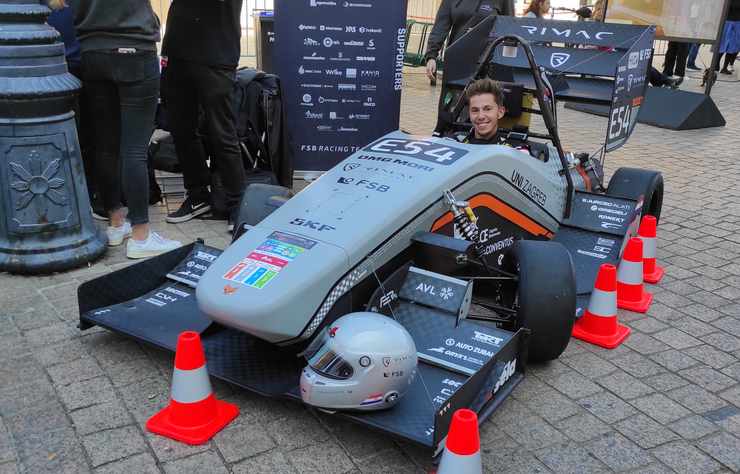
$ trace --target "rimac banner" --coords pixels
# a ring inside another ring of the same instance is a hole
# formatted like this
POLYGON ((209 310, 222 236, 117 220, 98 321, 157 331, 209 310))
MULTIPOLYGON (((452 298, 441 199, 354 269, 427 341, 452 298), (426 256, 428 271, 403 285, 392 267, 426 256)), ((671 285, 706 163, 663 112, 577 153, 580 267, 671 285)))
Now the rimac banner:
POLYGON ((406 38, 405 18, 406 0, 275 0, 275 34, 274 65, 283 85, 283 103, 287 113, 286 126, 290 132, 294 155, 294 169, 298 171, 322 171, 328 169, 361 147, 388 132, 398 129, 399 123, 403 60, 406 38))
POLYGON ((618 62, 616 73, 605 146, 605 151, 610 152, 622 146, 630 136, 637 122, 640 107, 643 101, 649 80, 648 76, 652 58, 652 47, 656 28, 652 26, 643 32, 641 36, 630 48, 618 62))

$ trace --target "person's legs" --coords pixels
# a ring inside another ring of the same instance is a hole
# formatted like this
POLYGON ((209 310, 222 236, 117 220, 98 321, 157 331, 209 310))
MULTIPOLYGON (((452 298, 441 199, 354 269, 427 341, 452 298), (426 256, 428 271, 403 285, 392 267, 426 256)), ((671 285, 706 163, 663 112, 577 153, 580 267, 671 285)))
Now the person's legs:
POLYGON ((676 62, 678 50, 678 43, 671 41, 669 41, 664 60, 663 74, 670 77, 674 75, 675 64, 676 62))
POLYGON ((126 58, 126 62, 132 63, 131 68, 150 69, 152 74, 135 74, 135 81, 122 81, 118 83, 120 102, 120 143, 121 177, 123 192, 126 196, 129 209, 129 218, 133 227, 133 237, 142 240, 148 236, 148 212, 149 198, 147 148, 153 130, 159 89, 159 81, 156 55, 152 53, 142 53, 136 57, 126 58))
POLYGON ((198 91, 192 71, 192 63, 174 58, 170 58, 166 71, 166 100, 168 119, 175 146, 176 152, 182 169, 184 184, 188 197, 180 208, 167 216, 167 221, 173 223, 184 222, 210 210, 208 186, 210 182, 210 174, 206 161, 207 156, 204 151, 201 138, 197 134, 199 106, 198 91))
POLYGON ((687 68, 693 70, 701 70, 696 64, 697 59, 700 47, 700 43, 691 43, 687 60, 687 68))
POLYGON ((681 78, 685 77, 685 73, 689 51, 690 43, 676 43, 676 52, 675 75, 681 78))
POLYGON ((235 69, 222 69, 199 65, 195 77, 206 116, 208 131, 208 141, 216 169, 224 187, 227 207, 230 214, 238 209, 245 182, 245 172, 236 127, 236 119, 234 110, 233 95, 235 83, 235 69))
POLYGON ((104 208, 110 217, 115 217, 111 225, 120 227, 122 219, 122 199, 120 173, 119 148, 120 138, 119 134, 120 124, 119 98, 115 83, 111 80, 109 59, 107 53, 95 52, 89 52, 82 55, 82 73, 86 92, 83 98, 85 102, 86 108, 95 119, 88 121, 94 141, 93 168, 95 172, 95 180, 102 198, 104 208))

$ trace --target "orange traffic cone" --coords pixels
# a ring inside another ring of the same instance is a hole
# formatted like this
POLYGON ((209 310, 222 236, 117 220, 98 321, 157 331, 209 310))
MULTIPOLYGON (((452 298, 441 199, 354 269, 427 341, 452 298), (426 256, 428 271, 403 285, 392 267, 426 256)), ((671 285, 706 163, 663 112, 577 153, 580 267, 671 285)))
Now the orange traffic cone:
POLYGON ((436 474, 482 474, 482 462, 480 452, 480 444, 477 415, 470 409, 458 409, 453 415, 445 444, 445 448, 436 474))
POLYGON ((639 226, 638 237, 643 241, 643 281, 653 284, 658 283, 665 273, 664 268, 660 267, 656 262, 657 254, 657 220, 654 216, 648 215, 644 215, 639 226))
POLYGON ((238 406, 217 400, 213 394, 206 366, 205 357, 199 334, 192 331, 186 331, 181 333, 178 339, 172 383, 170 404, 147 421, 146 426, 149 431, 192 445, 203 444, 235 418, 239 412, 238 406))
POLYGON ((599 270, 593 291, 590 298, 588 308, 582 317, 578 319, 573 328, 572 335, 579 339, 609 349, 613 349, 623 342, 630 333, 631 329, 618 323, 617 316, 617 270, 615 266, 610 264, 602 264, 599 270))
POLYGON ((653 298, 653 294, 644 290, 643 281, 643 260, 642 262, 643 245, 642 240, 636 237, 632 237, 628 242, 619 265, 617 275, 617 302, 619 308, 625 309, 637 312, 646 313, 653 298))

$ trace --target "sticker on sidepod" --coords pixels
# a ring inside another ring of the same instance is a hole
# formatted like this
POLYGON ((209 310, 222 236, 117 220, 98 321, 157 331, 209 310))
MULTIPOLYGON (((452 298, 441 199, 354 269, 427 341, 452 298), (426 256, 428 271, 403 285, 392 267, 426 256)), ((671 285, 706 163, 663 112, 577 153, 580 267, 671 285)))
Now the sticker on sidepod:
POLYGON ((316 245, 316 241, 280 232, 274 232, 252 252, 229 270, 223 277, 228 280, 241 283, 255 288, 261 289, 277 276, 282 269, 304 252, 316 245))

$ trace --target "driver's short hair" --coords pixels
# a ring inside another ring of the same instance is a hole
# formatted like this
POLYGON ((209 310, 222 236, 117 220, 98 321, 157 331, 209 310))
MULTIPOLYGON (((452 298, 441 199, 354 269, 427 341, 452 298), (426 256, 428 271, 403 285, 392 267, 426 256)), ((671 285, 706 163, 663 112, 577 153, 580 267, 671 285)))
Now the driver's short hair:
POLYGON ((492 94, 497 105, 502 107, 504 104, 504 93, 501 84, 497 81, 487 78, 483 78, 475 81, 468 86, 465 92, 466 98, 469 102, 472 97, 484 94, 492 94))

